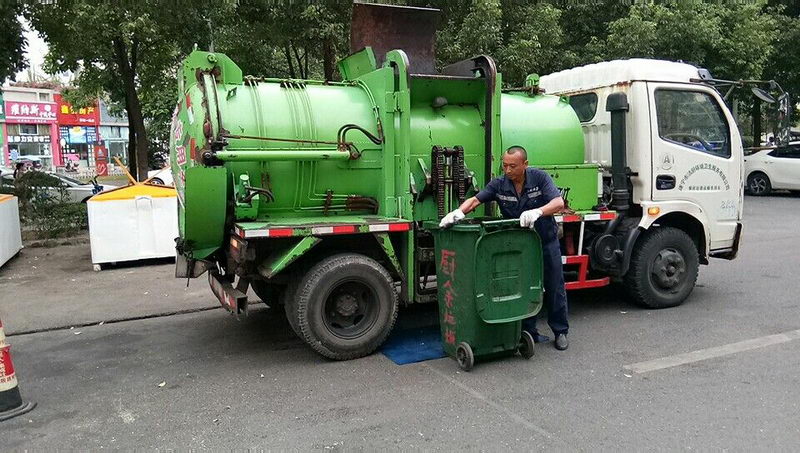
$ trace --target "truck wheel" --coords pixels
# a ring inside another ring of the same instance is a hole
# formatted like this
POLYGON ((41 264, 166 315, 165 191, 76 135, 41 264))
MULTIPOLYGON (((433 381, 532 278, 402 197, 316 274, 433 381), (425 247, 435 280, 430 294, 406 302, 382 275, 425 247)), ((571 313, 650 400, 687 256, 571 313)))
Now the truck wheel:
POLYGON ((625 277, 625 284, 628 295, 636 303, 647 308, 663 308, 681 305, 694 288, 699 270, 699 257, 697 249, 690 236, 680 229, 669 227, 658 227, 647 232, 633 251, 629 270, 625 277))
POLYGON ((261 280, 252 280, 250 283, 252 288, 255 293, 261 300, 264 303, 271 308, 283 303, 283 294, 285 288, 281 285, 270 284, 261 280))
POLYGON ((398 312, 398 300, 391 276, 378 262, 365 256, 356 254, 339 254, 327 258, 312 267, 300 282, 295 300, 298 324, 302 338, 321 355, 338 360, 352 359, 368 355, 383 343, 393 327, 398 312))
POLYGON ((292 278, 285 291, 284 291, 282 300, 287 320, 293 331, 299 338, 303 339, 303 336, 300 330, 298 322, 298 314, 296 301, 298 284, 297 282, 298 278, 292 278))
POLYGON ((747 177, 747 189, 750 194, 756 196, 763 196, 768 195, 771 191, 771 182, 769 178, 766 174, 759 172, 754 172, 747 177))

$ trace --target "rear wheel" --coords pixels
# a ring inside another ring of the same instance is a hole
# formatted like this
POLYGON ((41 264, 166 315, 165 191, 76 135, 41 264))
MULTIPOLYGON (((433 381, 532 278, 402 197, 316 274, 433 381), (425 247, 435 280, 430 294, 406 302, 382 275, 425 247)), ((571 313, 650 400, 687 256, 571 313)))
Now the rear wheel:
POLYGON ((641 241, 641 244, 637 244, 632 255, 629 270, 625 277, 625 284, 628 295, 636 303, 647 308, 663 308, 677 306, 684 302, 694 288, 699 271, 699 256, 695 244, 689 235, 680 229, 669 227, 660 227, 647 231, 641 241))
POLYGON ((250 282, 255 293, 261 300, 264 303, 271 308, 273 308, 283 302, 283 295, 285 288, 284 286, 271 284, 261 280, 254 280, 250 282))
POLYGON ((755 196, 761 196, 768 195, 772 190, 770 178, 765 174, 760 172, 756 172, 749 175, 747 179, 747 188, 749 193, 755 196))
POLYGON ((165 185, 164 181, 161 178, 157 177, 153 177, 155 178, 150 179, 150 183, 158 185, 165 185))
POLYGON ((361 357, 369 354, 382 344, 390 332, 396 319, 398 308, 398 301, 391 276, 378 262, 366 256, 355 254, 341 254, 326 258, 310 269, 299 284, 297 294, 294 299, 297 322, 301 337, 320 354, 332 359, 343 360, 361 357))
POLYGON ((527 331, 522 331, 522 332, 518 347, 518 351, 523 358, 528 359, 532 358, 534 355, 535 342, 532 335, 527 331))
POLYGON ((475 358, 472 349, 469 344, 465 342, 461 342, 457 347, 456 352, 456 360, 460 368, 464 371, 470 371, 474 368, 475 358))

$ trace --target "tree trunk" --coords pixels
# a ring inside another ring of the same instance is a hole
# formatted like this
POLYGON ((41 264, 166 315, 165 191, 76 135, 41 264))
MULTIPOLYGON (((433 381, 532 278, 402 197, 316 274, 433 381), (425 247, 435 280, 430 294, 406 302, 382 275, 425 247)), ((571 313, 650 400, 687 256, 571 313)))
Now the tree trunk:
POLYGON ((323 62, 324 78, 326 81, 333 80, 335 67, 334 62, 335 58, 335 54, 333 46, 333 37, 326 37, 323 42, 323 62))
MULTIPOLYGON (((127 150, 128 156, 128 170, 131 175, 135 178, 137 173, 137 164, 136 145, 137 141, 136 139, 136 135, 133 129, 129 123, 128 130, 129 141, 127 150)), ((126 111, 130 111, 127 107, 127 100, 126 103, 126 111)))
MULTIPOLYGON (((113 40, 117 61, 126 95, 126 106, 129 122, 129 137, 134 136, 134 143, 128 145, 135 149, 135 174, 132 174, 137 180, 141 181, 147 178, 148 164, 148 144, 142 111, 135 83, 135 46, 135 42, 133 55, 129 55, 125 42, 120 38, 113 40)), ((134 163, 130 162, 132 168, 134 163)))
POLYGON ((296 78, 296 74, 294 69, 292 57, 290 51, 290 45, 286 45, 284 49, 284 53, 286 57, 289 70, 290 78, 296 78))
POLYGON ((753 142, 753 146, 761 146, 762 122, 761 108, 761 104, 758 99, 754 99, 752 110, 752 126, 753 142))

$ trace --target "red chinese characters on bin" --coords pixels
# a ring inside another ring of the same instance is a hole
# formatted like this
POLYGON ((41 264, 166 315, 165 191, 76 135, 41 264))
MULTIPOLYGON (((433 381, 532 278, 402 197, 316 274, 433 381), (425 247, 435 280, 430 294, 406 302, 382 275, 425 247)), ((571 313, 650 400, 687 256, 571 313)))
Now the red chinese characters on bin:
POLYGON ((441 283, 444 290, 444 309, 442 322, 444 326, 444 338, 446 343, 451 344, 455 344, 456 340, 456 331, 455 327, 457 323, 453 310, 456 293, 453 286, 453 281, 455 277, 456 263, 456 254, 454 251, 442 249, 441 253, 440 266, 440 272, 446 279, 441 283))

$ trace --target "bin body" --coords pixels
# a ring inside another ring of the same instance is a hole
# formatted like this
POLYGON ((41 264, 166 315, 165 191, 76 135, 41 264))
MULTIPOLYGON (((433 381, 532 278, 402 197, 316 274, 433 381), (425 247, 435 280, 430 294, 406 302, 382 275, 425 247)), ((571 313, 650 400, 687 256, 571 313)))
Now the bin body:
POLYGON ((448 229, 432 228, 435 245, 440 324, 444 348, 448 355, 455 357, 457 347, 462 341, 469 344, 477 360, 513 354, 519 345, 521 333, 521 321, 538 313, 542 305, 542 251, 540 239, 534 230, 520 228, 517 219, 511 220, 467 220, 448 229))

